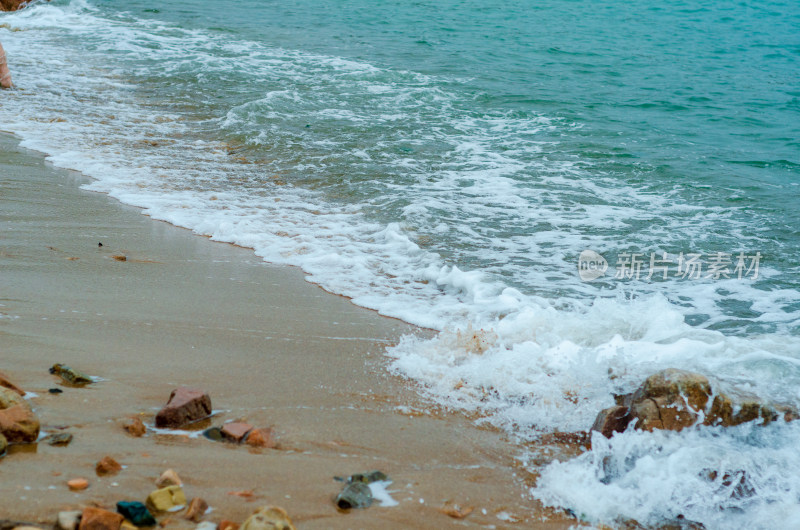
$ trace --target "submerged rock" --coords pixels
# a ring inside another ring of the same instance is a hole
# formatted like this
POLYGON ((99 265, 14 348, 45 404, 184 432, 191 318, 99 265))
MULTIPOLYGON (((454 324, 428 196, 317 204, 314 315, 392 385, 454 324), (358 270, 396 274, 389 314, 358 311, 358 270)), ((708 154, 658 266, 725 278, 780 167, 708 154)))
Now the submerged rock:
POLYGON ((286 511, 282 508, 274 506, 266 506, 259 509, 244 522, 239 530, 296 530, 286 511))
POLYGON ((222 430, 218 427, 211 427, 202 432, 203 436, 210 440, 215 441, 220 441, 224 440, 224 435, 222 434, 222 430))
POLYGON ((208 417, 212 411, 210 396, 205 392, 201 390, 184 387, 180 387, 173 390, 167 403, 156 415, 155 423, 157 427, 164 428, 176 428, 195 421, 208 417))
POLYGON ((698 419, 698 411, 704 411, 712 393, 709 380, 700 374, 676 369, 667 369, 656 373, 647 378, 633 395, 629 406, 631 414, 637 421, 636 428, 643 430, 663 429, 679 431, 696 423, 698 419))
POLYGON ((77 370, 63 364, 57 363, 52 366, 49 370, 50 373, 58 376, 68 383, 74 385, 81 386, 92 383, 93 381, 89 376, 77 370))
POLYGON ((705 469, 699 475, 708 482, 719 484, 719 488, 717 493, 727 492, 730 498, 736 499, 749 498, 757 493, 747 474, 744 470, 739 470, 731 472, 721 473, 715 470, 705 469))
POLYGON ((616 432, 622 432, 626 429, 628 425, 633 419, 627 406, 618 405, 602 410, 598 415, 591 429, 599 432, 609 438, 616 432))
POLYGON ((31 0, 0 0, 0 11, 15 11, 21 9, 30 3, 31 0))
POLYGON ((765 424, 782 417, 787 421, 797 418, 799 413, 793 407, 766 403, 753 396, 738 392, 714 393, 707 377, 697 373, 675 369, 667 369, 650 375, 634 393, 621 397, 622 404, 605 409, 598 414, 592 429, 610 438, 614 432, 623 432, 632 422, 637 430, 651 431, 658 429, 679 431, 699 423, 709 425, 733 426, 759 419, 765 424))
POLYGON ((470 506, 462 506, 458 504, 451 502, 447 502, 438 510, 442 513, 452 518, 457 519, 462 519, 466 517, 474 511, 474 507, 470 506))
POLYGON ((13 391, 6 388, 0 388, 0 432, 6 439, 8 443, 27 442, 34 442, 38 439, 40 428, 40 424, 38 419, 34 414, 30 406, 20 395, 13 391))

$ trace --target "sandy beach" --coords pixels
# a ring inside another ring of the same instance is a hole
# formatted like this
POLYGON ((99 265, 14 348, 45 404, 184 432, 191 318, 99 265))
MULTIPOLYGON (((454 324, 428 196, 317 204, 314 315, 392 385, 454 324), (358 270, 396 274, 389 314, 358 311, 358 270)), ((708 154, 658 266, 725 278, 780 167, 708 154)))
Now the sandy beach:
MULTIPOLYGON (((79 189, 86 177, 49 166, 39 154, 18 147, 15 137, 0 134, 0 223, 2 227, 0 312, 1 370, 33 396, 30 401, 46 433, 69 431, 75 438, 66 448, 35 444, 13 446, 0 463, 0 518, 51 525, 60 511, 95 505, 111 508, 120 500, 145 500, 160 473, 170 467, 182 477, 187 497, 203 497, 214 510, 204 519, 242 521, 260 505, 285 507, 299 528, 414 528, 485 527, 566 528, 575 522, 539 509, 525 494, 532 478, 514 466, 513 449, 497 431, 481 429, 459 414, 445 414, 419 399, 409 384, 385 372, 383 350, 405 333, 427 333, 352 304, 305 281, 301 270, 265 264, 248 249, 217 243, 146 216, 103 195, 79 189), (211 425, 240 418, 259 426, 273 426, 278 435, 279 449, 256 450, 183 435, 148 434, 140 439, 127 435, 121 424, 134 414, 150 425, 172 389, 181 384, 209 391, 216 414, 211 425), (393 479, 390 489, 399 506, 337 512, 331 501, 341 487, 332 476, 381 469, 393 479), (47 370, 58 361, 103 379, 85 388, 68 388, 47 370), (107 454, 126 466, 117 476, 96 477, 94 464, 107 454), (455 520, 438 511, 448 501, 476 508, 466 519, 455 520), (85 476, 91 484, 83 493, 68 491, 67 479, 85 476), (250 498, 229 494, 253 490, 250 498)), ((195 526, 175 514, 167 524, 175 528, 195 526)))

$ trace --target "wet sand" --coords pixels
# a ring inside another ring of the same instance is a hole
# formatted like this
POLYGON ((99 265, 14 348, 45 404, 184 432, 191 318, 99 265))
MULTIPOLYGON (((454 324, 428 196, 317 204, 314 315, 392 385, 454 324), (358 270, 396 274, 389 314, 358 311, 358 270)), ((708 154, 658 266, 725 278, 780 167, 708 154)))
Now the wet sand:
MULTIPOLYGON (((18 147, 16 138, 0 134, 0 338, 0 369, 25 390, 38 395, 30 400, 47 433, 69 431, 75 438, 66 448, 39 444, 15 445, 0 462, 0 518, 52 524, 59 511, 97 505, 113 509, 117 500, 145 500, 160 472, 172 467, 182 477, 187 498, 203 497, 214 510, 204 520, 241 522, 259 506, 274 504, 286 508, 299 528, 566 528, 576 522, 540 509, 525 495, 532 479, 514 466, 513 450, 498 432, 478 428, 459 414, 445 414, 421 400, 405 381, 387 374, 383 350, 405 333, 427 333, 356 306, 305 281, 300 269, 265 264, 249 250, 214 242, 146 216, 103 195, 79 190, 86 177, 48 166, 39 155, 18 147), (178 384, 209 391, 217 414, 212 424, 240 418, 259 426, 274 426, 281 444, 277 450, 256 450, 185 436, 160 435, 152 431, 140 439, 128 435, 121 426, 127 417, 139 414, 147 424, 178 384), (394 481, 390 488, 399 506, 338 512, 331 501, 342 486, 331 478, 374 469, 385 471, 394 481), (47 371, 56 362, 65 363, 103 380, 84 388, 69 388, 47 371), (93 465, 107 454, 126 466, 117 476, 96 477, 93 465), (447 500, 476 507, 469 517, 457 521, 437 511, 447 500), (86 477, 91 485, 84 493, 68 491, 67 479, 86 477), (252 490, 251 498, 229 494, 252 490), (61 394, 48 394, 50 387, 63 389, 61 394)), ((177 528, 195 527, 177 514, 167 526, 177 528)))

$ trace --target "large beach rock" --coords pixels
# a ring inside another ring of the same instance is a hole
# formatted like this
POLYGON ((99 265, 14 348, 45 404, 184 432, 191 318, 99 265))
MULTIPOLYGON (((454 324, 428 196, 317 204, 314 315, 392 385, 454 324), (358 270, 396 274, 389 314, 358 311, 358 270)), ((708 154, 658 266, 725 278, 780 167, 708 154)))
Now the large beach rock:
POLYGON ((650 376, 633 395, 629 407, 631 416, 637 420, 636 428, 648 431, 662 429, 679 431, 696 423, 698 418, 698 411, 705 411, 712 392, 709 380, 701 374, 675 369, 667 369, 650 376))
POLYGON ((631 421, 633 419, 627 406, 622 405, 618 405, 603 410, 599 413, 591 429, 599 432, 608 438, 612 436, 614 432, 623 432, 631 421))
POLYGON ((622 397, 622 404, 600 411, 592 428, 609 438, 616 432, 623 432, 632 422, 636 429, 650 431, 657 429, 680 431, 695 424, 733 426, 759 419, 764 425, 779 418, 789 421, 798 418, 798 412, 794 407, 763 402, 756 397, 739 391, 713 393, 712 386, 707 377, 697 373, 675 369, 667 369, 650 375, 634 393, 622 397))
POLYGON ((156 416, 155 423, 157 427, 164 428, 176 428, 184 425, 204 418, 210 415, 212 411, 210 396, 205 392, 201 390, 184 387, 180 387, 172 391, 167 404, 160 410, 156 416))
POLYGON ((119 530, 122 524, 124 519, 122 515, 102 509, 93 507, 88 507, 83 510, 78 530, 119 530))
POLYGON ((28 4, 27 0, 0 0, 0 11, 14 11, 19 9, 28 4))
POLYGON ((0 372, 0 386, 11 390, 21 396, 25 395, 24 391, 13 383, 4 373, 0 372))
MULTIPOLYGON (((23 8, 37 0, 0 0, 0 11, 15 11, 23 8)), ((47 0, 48 2, 51 0, 47 0)))
POLYGON ((5 388, 0 388, 0 433, 3 434, 9 443, 22 442, 32 442, 36 441, 39 435, 40 425, 39 421, 33 412, 30 406, 20 395, 13 391, 5 388))

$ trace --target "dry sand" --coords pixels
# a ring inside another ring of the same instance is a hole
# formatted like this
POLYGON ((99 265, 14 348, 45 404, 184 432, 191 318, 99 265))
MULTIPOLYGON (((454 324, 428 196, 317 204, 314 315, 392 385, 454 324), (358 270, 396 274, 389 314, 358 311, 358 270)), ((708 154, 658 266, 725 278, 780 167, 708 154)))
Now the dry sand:
MULTIPOLYGON (((360 308, 305 281, 301 270, 265 264, 249 250, 215 242, 150 218, 103 195, 80 190, 82 175, 52 168, 35 153, 19 148, 14 137, 0 134, 0 338, 0 369, 35 397, 30 400, 46 432, 71 431, 75 438, 67 448, 36 444, 14 446, 0 462, 0 518, 52 524, 59 511, 97 504, 112 509, 118 500, 145 500, 160 472, 172 467, 183 477, 187 497, 202 496, 214 509, 205 519, 242 521, 259 506, 273 504, 286 508, 299 528, 440 528, 457 527, 566 528, 575 521, 540 509, 525 495, 531 478, 514 466, 513 450, 498 432, 478 428, 460 414, 444 414, 420 399, 406 382, 387 374, 382 351, 404 333, 426 332, 360 308), (241 418, 260 426, 275 426, 281 446, 276 450, 256 450, 194 438, 150 433, 141 439, 128 436, 121 426, 126 417, 139 414, 147 424, 178 384, 206 389, 220 413, 212 423, 241 418), (399 506, 337 512, 331 501, 341 486, 332 476, 381 469, 395 481, 390 488, 399 506), (58 361, 104 379, 85 388, 66 388, 47 369, 58 361), (93 465, 108 454, 126 466, 117 476, 97 478, 93 465), (455 520, 437 511, 447 500, 476 507, 466 519, 455 520), (87 477, 91 485, 85 492, 69 492, 66 480, 87 477), (249 499, 228 492, 253 490, 249 499), (64 393, 51 395, 47 389, 58 387, 64 393)), ((169 528, 194 527, 179 516, 173 516, 169 528)))

